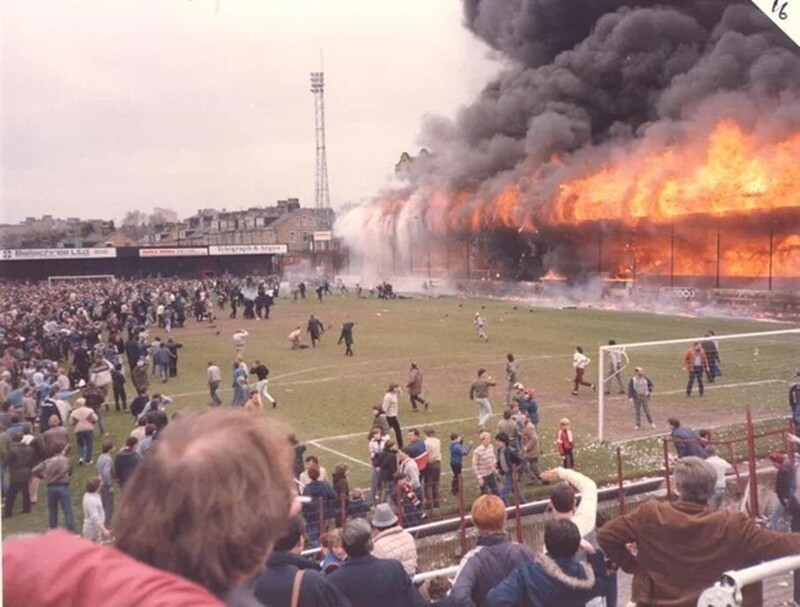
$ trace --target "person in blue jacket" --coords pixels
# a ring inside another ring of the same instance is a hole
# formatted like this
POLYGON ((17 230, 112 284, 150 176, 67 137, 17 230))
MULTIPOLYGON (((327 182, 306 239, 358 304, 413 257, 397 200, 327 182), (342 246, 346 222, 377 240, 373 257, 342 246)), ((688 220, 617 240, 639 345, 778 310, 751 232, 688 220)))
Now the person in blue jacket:
POLYGON ((492 589, 487 596, 486 607, 547 607, 557 605, 561 607, 582 607, 592 598, 602 594, 605 578, 605 564, 602 551, 589 556, 588 562, 579 562, 574 558, 581 544, 581 537, 577 526, 571 520, 559 519, 548 521, 545 528, 545 542, 546 554, 538 556, 535 561, 521 564, 503 581, 492 589))

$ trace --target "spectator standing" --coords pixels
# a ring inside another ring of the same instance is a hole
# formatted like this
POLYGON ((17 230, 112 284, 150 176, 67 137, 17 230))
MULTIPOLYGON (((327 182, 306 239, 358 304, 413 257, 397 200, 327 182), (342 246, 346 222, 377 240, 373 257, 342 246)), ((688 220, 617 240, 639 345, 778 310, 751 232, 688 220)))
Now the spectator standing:
POLYGON ((112 371, 112 385, 116 411, 127 411, 128 409, 127 397, 125 387, 127 381, 121 363, 117 363, 112 371))
MULTIPOLYGON (((518 453, 510 448, 510 440, 507 434, 503 432, 499 432, 495 437, 497 448, 498 471, 503 479, 503 484, 500 490, 500 497, 507 506, 511 505, 515 501, 511 496, 515 494, 514 488, 517 480, 517 472, 518 466, 522 463, 518 453)), ((520 495, 520 502, 525 503, 524 497, 520 495)))
POLYGON ((326 526, 328 520, 336 518, 338 514, 338 496, 329 483, 320 479, 320 469, 316 466, 310 466, 307 471, 310 481, 303 489, 303 496, 311 498, 310 502, 303 504, 303 514, 307 527, 310 547, 315 548, 319 547, 319 538, 324 529, 320 528, 326 526))
POLYGON ((542 605, 564 606, 582 605, 601 593, 597 580, 604 567, 601 554, 592 555, 591 563, 577 561, 575 557, 580 546, 581 538, 578 528, 571 520, 549 520, 545 526, 545 554, 538 556, 534 562, 524 563, 516 569, 503 581, 488 593, 487 600, 487 607, 536 607, 542 605))
MULTIPOLYGON (((713 467, 717 475, 714 494, 708 504, 715 510, 719 510, 722 505, 726 491, 726 474, 733 471, 731 464, 717 454, 716 448, 712 445, 707 445, 705 448, 708 456, 705 461, 713 467)), ((790 467, 788 476, 789 486, 788 494, 791 494, 791 486, 793 473, 790 467)), ((788 495, 786 504, 788 505, 788 495)))
POLYGON ((480 368, 477 372, 477 378, 471 383, 469 395, 470 400, 474 400, 478 407, 479 413, 478 426, 480 430, 484 430, 486 424, 492 415, 492 407, 489 398, 489 388, 497 385, 490 377, 486 375, 486 369, 480 368))
POLYGON ((75 429, 78 455, 78 464, 80 465, 93 463, 93 450, 94 428, 97 418, 95 411, 86 405, 86 399, 80 398, 75 401, 76 407, 71 413, 69 418, 71 423, 75 429))
POLYGON ((505 403, 507 406, 511 404, 514 393, 515 386, 518 382, 518 372, 519 368, 514 356, 512 353, 508 353, 506 357, 506 378, 507 384, 506 395, 506 399, 505 403))
POLYGON ((401 564, 394 559, 379 559, 371 554, 372 545, 370 525, 363 519, 349 520, 343 529, 343 545, 349 559, 340 567, 330 574, 329 579, 350 601, 353 607, 420 607, 426 606, 426 602, 419 594, 401 564))
POLYGON ((531 421, 526 410, 520 411, 521 441, 521 448, 520 453, 522 461, 522 472, 533 478, 532 482, 542 483, 541 476, 538 464, 539 459, 541 456, 541 442, 536 428, 531 421))
POLYGON ((51 415, 48 429, 41 435, 44 442, 45 451, 48 457, 57 453, 61 453, 67 446, 69 441, 68 432, 66 428, 61 425, 60 418, 56 415, 51 415))
POLYGON ((571 428, 571 421, 567 418, 562 418, 559 423, 559 429, 557 433, 557 438, 556 442, 557 450, 562 459, 562 466, 565 468, 574 468, 574 449, 575 447, 574 434, 571 428))
POLYGON ((354 323, 348 321, 343 323, 341 333, 337 343, 340 345, 344 342, 345 348, 345 355, 352 357, 353 353, 352 346, 354 342, 353 335, 353 331, 354 323))
POLYGON ((63 451, 55 454, 34 467, 33 473, 44 479, 47 488, 49 523, 50 530, 58 527, 58 509, 60 505, 64 513, 66 527, 71 532, 75 533, 75 522, 69 490, 69 485, 72 473, 72 465, 66 454, 68 446, 63 451))
POLYGON ((584 377, 586 369, 591 360, 585 355, 581 346, 576 346, 573 358, 573 366, 575 373, 573 381, 573 388, 572 395, 578 395, 578 390, 581 385, 589 387, 595 390, 596 388, 595 384, 586 381, 584 377))
POLYGON ((378 558, 389 559, 395 559, 401 563, 409 577, 413 577, 418 571, 418 556, 416 544, 412 535, 399 524, 399 519, 388 503, 377 504, 371 523, 372 531, 373 555, 378 558))
POLYGON ((713 331, 707 331, 705 334, 706 339, 701 341, 701 346, 706 355, 708 366, 706 370, 708 382, 714 384, 715 378, 722 375, 720 364, 720 357, 718 343, 713 339, 715 335, 713 331))
POLYGON ((96 476, 89 479, 86 484, 86 492, 83 497, 82 504, 84 521, 82 532, 83 537, 95 542, 99 542, 111 535, 105 524, 106 516, 104 510, 101 497, 99 491, 102 485, 101 478, 96 476))
POLYGON ((424 442, 427 453, 427 464, 424 471, 424 488, 426 508, 440 508, 440 491, 442 456, 441 443, 440 439, 435 436, 435 430, 432 426, 428 426, 424 430, 425 437, 424 442))
POLYGON ((761 528, 744 513, 729 511, 713 511, 708 504, 714 493, 717 477, 715 470, 702 459, 691 456, 677 460, 674 469, 675 486, 680 499, 676 501, 649 500, 630 514, 617 517, 604 525, 598 532, 598 541, 608 557, 625 571, 634 575, 632 600, 638 604, 695 605, 701 592, 714 584, 725 571, 740 569, 763 561, 800 553, 800 535, 777 533, 761 528), (636 542, 637 550, 635 555, 629 551, 628 544, 636 542))
POLYGON ((399 387, 397 383, 390 383, 382 401, 382 409, 385 413, 388 424, 394 431, 397 444, 401 450, 403 447, 403 439, 401 427, 398 418, 399 405, 398 401, 399 387))
POLYGON ((529 546, 511 541, 505 531, 506 516, 505 505, 499 497, 492 495, 484 495, 477 498, 471 508, 472 519, 478 531, 477 546, 462 558, 455 576, 447 604, 456 607, 484 607, 488 604, 486 597, 490 590, 500 583, 519 566, 536 561, 536 556, 529 546))
POLYGON ((450 465, 453 476, 451 483, 451 494, 455 496, 459 494, 459 488, 463 467, 463 458, 468 456, 471 453, 473 445, 469 443, 464 447, 463 437, 453 432, 450 437, 451 441, 449 450, 450 456, 450 465))
POLYGON ((299 604, 305 607, 350 607, 350 603, 341 593, 317 568, 313 561, 300 555, 305 545, 305 526, 300 516, 293 516, 288 520, 285 534, 277 541, 264 569, 257 578, 255 585, 255 596, 263 604, 272 607, 294 607, 299 604))
MULTIPOLYGON (((767 456, 776 469, 775 490, 775 497, 771 500, 772 506, 769 521, 769 529, 776 531, 781 531, 785 529, 785 521, 789 517, 791 502, 794 490, 794 472, 791 465, 791 460, 782 453, 772 452, 767 456)), ((711 460, 710 456, 707 461, 711 460)))
POLYGON ((800 378, 800 369, 795 374, 795 381, 790 384, 788 396, 789 396, 789 404, 795 427, 795 434, 800 433, 800 378))
POLYGON ((103 508, 105 515, 104 526, 109 527, 110 526, 114 510, 114 481, 115 477, 113 460, 111 456, 113 449, 113 442, 106 440, 102 446, 102 453, 98 457, 95 470, 102 483, 100 487, 100 495, 103 508))
POLYGON ((394 495, 395 489, 395 483, 394 478, 398 468, 398 459, 396 445, 391 439, 385 442, 384 450, 378 458, 378 465, 380 469, 379 485, 380 487, 381 499, 385 501, 390 501, 394 495))
POLYGON ((9 475, 8 491, 5 495, 5 508, 3 514, 4 518, 10 518, 13 513, 13 508, 17 493, 22 493, 24 515, 31 512, 31 499, 29 483, 31 476, 35 454, 34 448, 29 444, 23 443, 23 434, 22 430, 16 430, 11 436, 11 443, 8 447, 4 459, 4 469, 9 475))
POLYGON ((650 400, 654 386, 652 380, 645 375, 642 367, 638 366, 634 370, 634 374, 628 385, 628 397, 634 407, 635 423, 635 429, 639 430, 641 426, 641 414, 644 413, 651 428, 655 428, 650 410, 650 400))
POLYGON ((705 446, 699 435, 692 429, 682 425, 678 419, 674 418, 669 418, 668 423, 672 428, 671 435, 679 458, 690 456, 695 456, 704 459, 708 456, 705 446))
POLYGON ((209 361, 206 372, 207 380, 212 406, 221 406, 222 401, 217 392, 219 388, 222 378, 221 371, 217 365, 215 365, 213 361, 209 361))
POLYGON ((623 377, 622 373, 629 363, 629 359, 624 346, 616 346, 616 340, 612 339, 607 342, 610 347, 607 351, 607 375, 604 380, 604 394, 609 395, 612 383, 616 382, 619 395, 625 393, 623 377))
POLYGON ((184 577, 205 587, 229 605, 255 605, 250 583, 261 573, 276 540, 284 534, 292 503, 293 489, 290 445, 283 431, 275 421, 238 412, 205 409, 199 413, 184 416, 172 423, 159 437, 159 445, 141 463, 141 470, 130 479, 114 522, 117 548, 138 560, 184 577), (208 518, 208 512, 224 513, 212 522, 208 518))
POLYGON ((114 472, 116 481, 123 490, 141 461, 141 455, 136 451, 138 443, 136 437, 130 436, 126 439, 125 448, 118 453, 114 461, 114 472))
POLYGON ((698 385, 698 393, 701 398, 704 394, 703 373, 709 370, 709 365, 706 353, 703 349, 700 342, 695 342, 687 351, 683 359, 682 368, 689 373, 689 377, 686 388, 686 396, 690 397, 692 392, 693 386, 696 380, 698 385))
POLYGON ((423 405, 426 411, 429 409, 430 403, 422 397, 423 383, 423 374, 416 363, 412 361, 407 384, 407 388, 409 392, 410 401, 414 412, 418 411, 418 403, 423 405))
POLYGON ((388 436, 384 435, 383 431, 379 426, 375 426, 372 430, 371 436, 368 443, 368 448, 372 469, 370 491, 370 503, 377 504, 380 481, 380 466, 379 459, 385 447, 386 443, 389 439, 388 436))
POLYGON ((476 480, 477 485, 483 494, 498 494, 496 471, 497 467, 497 459, 491 443, 491 433, 484 431, 480 433, 480 444, 474 449, 472 467, 476 480))

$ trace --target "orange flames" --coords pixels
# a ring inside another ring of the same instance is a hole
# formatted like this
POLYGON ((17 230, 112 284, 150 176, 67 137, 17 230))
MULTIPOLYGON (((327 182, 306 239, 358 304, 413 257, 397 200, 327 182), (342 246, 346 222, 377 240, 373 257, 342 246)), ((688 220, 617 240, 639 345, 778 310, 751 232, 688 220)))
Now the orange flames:
MULTIPOLYGON (((699 276, 768 276, 797 276, 800 272, 800 229, 773 220, 774 234, 762 227, 758 230, 743 228, 739 218, 752 217, 761 221, 781 214, 792 213, 796 222, 800 208, 800 132, 768 143, 744 131, 736 122, 726 119, 716 125, 708 137, 651 151, 641 142, 634 148, 608 156, 611 160, 591 174, 562 182, 557 193, 549 200, 533 199, 535 195, 542 197, 538 187, 546 170, 552 175, 571 169, 562 159, 552 158, 546 166, 528 176, 529 184, 515 183, 493 190, 485 184, 479 189, 456 192, 436 191, 427 194, 423 222, 431 234, 446 236, 453 233, 478 234, 481 230, 503 228, 528 233, 537 232, 536 225, 553 227, 591 225, 598 222, 620 226, 636 236, 625 237, 618 261, 620 275, 631 275, 630 257, 639 274, 699 276), (677 244, 670 241, 669 231, 672 224, 697 228, 695 235, 682 234, 677 244), (638 229, 650 225, 651 232, 645 237, 638 229), (717 229, 723 220, 725 224, 717 243, 717 229)), ((398 218, 410 200, 402 198, 382 203, 383 215, 398 218)))
POLYGON ((652 154, 633 153, 592 175, 563 184, 548 219, 555 223, 578 223, 586 221, 615 220, 632 224, 644 218, 657 223, 672 221, 683 216, 701 213, 718 215, 765 213, 775 209, 800 207, 797 193, 800 182, 800 134, 795 134, 780 142, 761 145, 730 119, 719 123, 711 134, 706 148, 689 145, 652 154))

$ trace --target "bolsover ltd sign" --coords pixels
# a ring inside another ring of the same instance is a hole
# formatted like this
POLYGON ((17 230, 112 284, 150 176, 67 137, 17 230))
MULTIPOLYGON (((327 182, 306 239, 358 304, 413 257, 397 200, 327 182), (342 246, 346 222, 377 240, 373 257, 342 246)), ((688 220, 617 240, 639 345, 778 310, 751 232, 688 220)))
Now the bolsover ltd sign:
POLYGON ((231 245, 209 246, 208 250, 209 256, 241 255, 286 254, 288 251, 288 246, 285 244, 255 244, 251 245, 231 245))
POLYGON ((56 248, 34 249, 0 249, 0 260, 5 261, 40 260, 97 259, 102 258, 113 258, 117 257, 117 248, 109 247, 101 248, 56 248))

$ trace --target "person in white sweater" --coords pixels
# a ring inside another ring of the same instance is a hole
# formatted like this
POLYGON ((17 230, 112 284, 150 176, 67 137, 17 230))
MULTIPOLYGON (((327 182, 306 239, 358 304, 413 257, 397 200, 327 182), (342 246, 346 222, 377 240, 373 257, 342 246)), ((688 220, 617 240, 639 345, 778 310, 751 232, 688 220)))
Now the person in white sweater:
POLYGON ((100 493, 100 488, 102 485, 102 481, 98 475, 87 480, 86 491, 83 498, 83 512, 84 520, 82 533, 83 537, 91 540, 97 542, 109 537, 110 533, 105 524, 105 513, 100 493))

